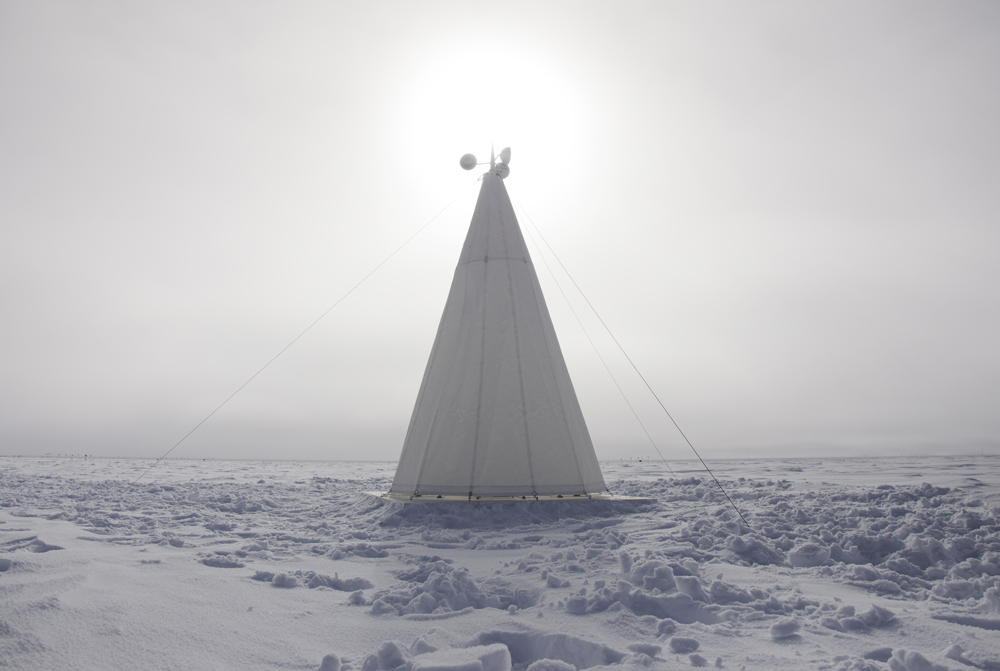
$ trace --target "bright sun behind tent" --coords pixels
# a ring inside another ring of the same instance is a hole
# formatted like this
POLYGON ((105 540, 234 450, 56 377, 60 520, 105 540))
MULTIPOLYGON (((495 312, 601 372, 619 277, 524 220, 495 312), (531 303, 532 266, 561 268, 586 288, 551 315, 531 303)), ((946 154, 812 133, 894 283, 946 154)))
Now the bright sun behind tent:
POLYGON ((556 158, 579 148, 591 124, 591 108, 573 72, 546 53, 514 44, 484 48, 482 43, 455 43, 442 46, 416 59, 402 93, 400 126, 405 145, 425 155, 459 151, 454 160, 466 151, 483 152, 491 140, 515 147, 518 153, 536 153, 556 158))

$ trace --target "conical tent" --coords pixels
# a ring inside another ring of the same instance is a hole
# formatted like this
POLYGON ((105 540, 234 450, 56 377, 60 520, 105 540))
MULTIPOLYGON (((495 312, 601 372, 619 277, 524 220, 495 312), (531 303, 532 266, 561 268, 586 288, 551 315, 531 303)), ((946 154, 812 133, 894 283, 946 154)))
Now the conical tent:
POLYGON ((606 485, 527 249, 499 170, 493 170, 484 176, 478 200, 419 391, 390 494, 410 496, 477 496, 585 495, 606 491, 606 485))

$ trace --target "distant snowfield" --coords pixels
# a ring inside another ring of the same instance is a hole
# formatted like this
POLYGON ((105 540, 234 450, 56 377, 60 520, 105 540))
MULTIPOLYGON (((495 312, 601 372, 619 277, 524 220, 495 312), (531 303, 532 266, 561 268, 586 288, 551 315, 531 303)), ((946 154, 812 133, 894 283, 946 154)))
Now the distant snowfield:
POLYGON ((654 498, 656 502, 541 503, 483 505, 383 505, 363 492, 388 488, 395 464, 376 463, 165 461, 134 486, 130 484, 151 461, 13 458, 0 458, 0 669, 319 669, 327 671, 568 671, 596 667, 878 670, 1000 669, 1000 457, 719 461, 711 464, 750 524, 746 529, 710 478, 691 463, 602 463, 608 486, 617 494, 654 498))

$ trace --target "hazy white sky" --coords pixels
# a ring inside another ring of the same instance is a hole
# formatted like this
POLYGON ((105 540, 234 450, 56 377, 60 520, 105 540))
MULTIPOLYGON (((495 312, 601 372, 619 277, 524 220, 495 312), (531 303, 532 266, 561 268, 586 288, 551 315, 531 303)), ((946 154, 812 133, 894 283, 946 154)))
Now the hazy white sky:
MULTIPOLYGON (((488 157, 490 142, 514 149, 507 189, 535 222, 704 456, 998 451, 1000 429, 1000 3, 602 2, 60 2, 0 0, 0 452, 159 456, 409 236, 458 196, 447 211, 173 453, 182 457, 396 459, 476 198, 476 176, 457 167, 463 152, 488 157)), ((533 249, 551 311, 600 459, 653 453, 533 249)), ((666 457, 691 456, 564 279, 558 276, 666 457)))

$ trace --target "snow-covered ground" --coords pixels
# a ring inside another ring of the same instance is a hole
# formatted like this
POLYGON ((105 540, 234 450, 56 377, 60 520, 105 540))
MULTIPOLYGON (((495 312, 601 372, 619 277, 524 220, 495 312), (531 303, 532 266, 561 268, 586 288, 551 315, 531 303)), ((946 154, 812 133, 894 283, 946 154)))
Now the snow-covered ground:
POLYGON ((711 464, 751 526, 745 527, 710 478, 691 463, 608 462, 601 465, 613 493, 656 499, 654 503, 619 502, 385 506, 363 492, 387 488, 395 464, 369 463, 165 461, 133 486, 149 460, 0 458, 0 669, 316 669, 354 671, 508 671, 565 671, 603 666, 660 669, 701 666, 735 669, 1000 669, 1000 457, 719 461, 711 464))

